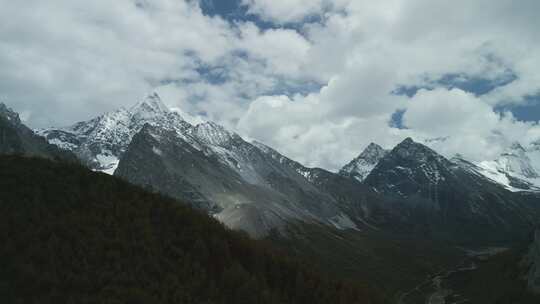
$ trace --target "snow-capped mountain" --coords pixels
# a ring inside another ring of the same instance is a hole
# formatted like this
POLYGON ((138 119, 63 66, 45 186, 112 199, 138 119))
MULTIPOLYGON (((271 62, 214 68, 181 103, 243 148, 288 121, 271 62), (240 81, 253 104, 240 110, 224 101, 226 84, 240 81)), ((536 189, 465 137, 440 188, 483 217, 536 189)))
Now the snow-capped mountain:
POLYGON ((207 122, 193 125, 183 120, 180 115, 168 109, 156 94, 152 94, 131 108, 114 111, 85 122, 81 122, 66 128, 39 130, 50 142, 71 150, 94 169, 118 176, 132 182, 180 199, 209 212, 231 228, 245 230, 256 236, 263 236, 272 229, 282 227, 291 221, 306 221, 324 223, 342 229, 356 227, 353 221, 343 213, 332 196, 318 189, 303 175, 295 169, 283 164, 258 146, 245 141, 238 135, 213 122, 207 122))
POLYGON ((378 163, 376 167, 365 179, 366 184, 371 185, 376 188, 378 192, 389 193, 405 197, 411 196, 423 191, 421 185, 431 185, 435 187, 448 176, 451 175, 453 164, 442 156, 424 145, 414 142, 411 138, 407 138, 384 156, 378 163))
POLYGON ((478 171, 487 177, 499 183, 511 191, 536 191, 540 190, 540 176, 537 168, 534 167, 527 150, 518 143, 514 143, 508 150, 500 155, 496 160, 490 161, 483 161, 478 163, 478 171))
POLYGON ((192 127, 182 134, 175 131, 148 124, 135 136, 121 159, 115 175, 137 184, 150 187, 155 190, 191 203, 195 206, 209 211, 215 217, 231 228, 244 230, 257 237, 263 236, 275 228, 279 229, 292 221, 316 222, 334 226, 341 229, 356 227, 353 221, 339 209, 333 197, 318 189, 303 176, 293 169, 280 163, 255 146, 233 133, 214 123, 205 123, 192 127))
POLYGON ((122 108, 102 115, 89 121, 80 122, 68 127, 36 130, 37 134, 44 136, 50 143, 74 152, 83 161, 93 169, 112 174, 118 165, 119 159, 126 150, 134 135, 140 131, 146 123, 181 132, 188 128, 187 124, 178 113, 169 111, 155 92, 129 109, 122 108))
POLYGON ((350 176, 355 178, 359 181, 363 181, 373 169, 377 164, 388 152, 380 146, 374 143, 370 143, 360 155, 342 168, 339 173, 345 176, 350 176))
MULTIPOLYGON (((320 191, 324 192, 332 197, 335 205, 339 207, 348 218, 352 220, 359 229, 378 229, 377 226, 398 227, 402 219, 400 207, 393 204, 383 196, 353 177, 336 173, 320 168, 309 168, 281 154, 277 151, 259 142, 252 143, 269 156, 283 165, 289 167, 303 176, 320 191)), ((340 220, 347 220, 345 217, 340 220)), ((339 224, 334 224, 339 228, 339 224)))
POLYGON ((537 203, 538 197, 511 192, 495 181, 484 176, 478 166, 461 159, 449 160, 426 146, 407 138, 383 157, 363 182, 381 193, 398 198, 406 208, 412 225, 422 225, 423 229, 427 229, 426 233, 448 237, 452 239, 467 239, 512 238, 517 230, 522 235, 535 224, 539 209, 537 203))
MULTIPOLYGON (((413 231, 451 238, 462 236, 479 239, 489 238, 491 230, 501 231, 496 237, 513 237, 515 232, 528 227, 537 211, 529 204, 538 197, 513 194, 482 174, 479 165, 467 166, 450 161, 427 147, 408 138, 388 152, 373 143, 338 174, 317 168, 307 168, 264 144, 247 142, 238 135, 213 122, 207 122, 193 125, 183 120, 179 114, 168 109, 155 93, 129 109, 121 109, 66 128, 39 130, 50 142, 73 151, 94 169, 112 173, 131 182, 182 200, 206 211, 233 229, 242 229, 257 237, 264 236, 271 230, 284 228, 289 223, 298 221, 323 224, 342 229, 409 229, 413 231), (471 229, 476 233, 466 234, 464 229, 471 229)), ((509 154, 506 168, 533 174, 509 154)))

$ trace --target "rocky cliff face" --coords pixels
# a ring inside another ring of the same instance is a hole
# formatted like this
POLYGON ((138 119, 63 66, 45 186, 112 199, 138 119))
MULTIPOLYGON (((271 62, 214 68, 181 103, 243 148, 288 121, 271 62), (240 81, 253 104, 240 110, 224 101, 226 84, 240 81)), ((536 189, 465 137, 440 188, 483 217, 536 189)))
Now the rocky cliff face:
POLYGON ((471 163, 450 161, 427 147, 407 138, 389 152, 372 143, 338 174, 318 168, 307 168, 299 163, 260 143, 249 143, 238 135, 213 122, 191 125, 164 105, 155 93, 129 109, 121 109, 69 127, 40 131, 53 143, 72 150, 94 169, 117 175, 132 182, 189 202, 196 207, 207 211, 231 228, 245 230, 256 236, 263 236, 273 229, 280 229, 292 221, 300 221, 321 223, 343 229, 391 229, 424 234, 436 238, 470 241, 504 241, 528 230, 538 212, 534 195, 513 194, 482 173, 481 168, 471 163))
POLYGON ((17 113, 10 109, 4 104, 0 102, 0 154, 18 154, 30 156, 34 156, 57 160, 72 162, 78 162, 77 158, 71 153, 48 143, 45 139, 37 135, 22 123, 17 113))
POLYGON ((297 220, 324 223, 343 229, 355 227, 354 222, 337 207, 335 199, 330 195, 318 189, 301 172, 283 163, 256 145, 245 141, 238 135, 213 122, 191 125, 178 114, 169 110, 155 93, 129 109, 121 109, 69 127, 45 130, 40 131, 50 142, 73 151, 94 169, 119 176, 132 182, 189 202, 193 205, 209 212, 231 228, 245 230, 256 236, 263 236, 272 229, 282 227, 288 222, 297 220))
MULTIPOLYGON (((332 197, 335 205, 339 207, 354 223, 356 227, 362 230, 367 229, 377 229, 382 228, 399 229, 403 227, 403 216, 406 212, 392 200, 384 196, 377 192, 371 187, 362 183, 359 179, 348 174, 338 173, 331 172, 320 168, 308 168, 297 162, 284 156, 275 150, 261 143, 254 144, 265 153, 281 164, 294 170, 303 176, 313 185, 318 189, 332 197)), ((378 151, 377 146, 372 143, 371 147, 378 151)), ((375 158, 371 158, 374 162, 375 158)))
POLYGON ((512 193, 499 184, 479 173, 474 164, 466 162, 452 162, 429 148, 408 138, 399 144, 382 159, 363 182, 388 196, 392 196, 401 201, 408 211, 409 221, 413 224, 423 226, 424 233, 450 239, 474 242, 479 241, 499 241, 510 240, 516 235, 525 236, 540 214, 537 204, 518 193, 512 193))
POLYGON ((233 229, 242 229, 257 237, 265 236, 270 230, 283 228, 288 222, 297 221, 325 223, 342 229, 355 228, 354 223, 336 205, 334 198, 316 187, 308 180, 294 169, 283 164, 254 145, 245 141, 239 136, 214 123, 204 123, 190 128, 185 132, 181 133, 147 124, 134 138, 121 159, 115 174, 129 181, 190 202, 195 206, 208 211, 215 217, 233 229))

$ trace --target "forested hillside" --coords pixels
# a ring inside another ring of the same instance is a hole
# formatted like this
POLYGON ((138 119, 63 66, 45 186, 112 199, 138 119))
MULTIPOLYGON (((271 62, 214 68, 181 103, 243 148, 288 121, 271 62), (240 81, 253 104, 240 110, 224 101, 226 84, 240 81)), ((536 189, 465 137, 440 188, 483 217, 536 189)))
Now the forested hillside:
POLYGON ((383 303, 382 298, 365 284, 334 281, 317 272, 314 268, 272 249, 264 242, 251 240, 243 234, 230 231, 211 218, 177 201, 146 191, 113 177, 90 171, 82 167, 39 159, 3 155, 0 159, 0 252, 0 303, 256 303, 383 303))

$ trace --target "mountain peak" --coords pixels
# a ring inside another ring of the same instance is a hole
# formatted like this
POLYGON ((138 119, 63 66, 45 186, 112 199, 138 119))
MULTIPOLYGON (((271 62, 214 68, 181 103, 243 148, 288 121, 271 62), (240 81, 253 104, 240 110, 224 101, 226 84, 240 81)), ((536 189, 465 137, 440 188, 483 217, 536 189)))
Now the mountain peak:
POLYGON ((456 166, 444 157, 423 144, 415 142, 412 138, 408 137, 396 146, 381 159, 376 166, 365 180, 365 184, 375 187, 379 192, 390 193, 403 197, 431 191, 430 187, 434 185, 438 185, 451 177, 456 166))
POLYGON ((5 104, 2 102, 0 102, 0 116, 2 116, 12 123, 16 124, 20 124, 20 120, 19 115, 5 104))
POLYGON ((169 110, 157 93, 152 93, 129 109, 121 108, 104 114, 88 121, 79 122, 71 126, 64 128, 46 130, 40 133, 50 142, 76 152, 91 168, 109 173, 110 164, 116 164, 128 147, 134 135, 138 133, 146 124, 174 131, 181 135, 191 126, 177 113, 169 110))
POLYGON ((415 158, 418 160, 429 158, 433 158, 437 159, 444 158, 433 150, 427 146, 423 144, 415 142, 412 138, 408 137, 397 145, 391 152, 396 154, 403 158, 415 158))
POLYGON ((420 144, 416 142, 410 137, 405 138, 400 144, 397 145, 407 145, 420 144))
POLYGON ((386 153, 386 150, 385 150, 379 145, 372 142, 367 146, 361 154, 360 156, 366 158, 366 157, 375 156, 386 153))
POLYGON ((342 168, 340 172, 341 175, 353 177, 362 182, 377 164, 389 151, 385 150, 380 146, 374 143, 370 143, 363 151, 359 156, 354 159, 349 163, 342 168))
POLYGON ((150 94, 142 101, 133 106, 130 110, 135 116, 139 116, 142 118, 146 118, 150 116, 153 116, 157 114, 167 113, 171 110, 163 103, 159 95, 155 93, 150 94))
POLYGON ((484 164, 490 164, 494 165, 497 170, 511 175, 517 175, 518 178, 536 178, 540 177, 540 174, 536 170, 532 164, 530 159, 526 153, 525 148, 521 146, 518 142, 514 142, 507 151, 501 154, 500 157, 493 162, 484 162, 484 164))
POLYGON ((197 125, 194 129, 195 135, 200 139, 209 144, 220 146, 228 143, 234 138, 235 134, 229 131, 222 126, 212 121, 208 121, 197 125))

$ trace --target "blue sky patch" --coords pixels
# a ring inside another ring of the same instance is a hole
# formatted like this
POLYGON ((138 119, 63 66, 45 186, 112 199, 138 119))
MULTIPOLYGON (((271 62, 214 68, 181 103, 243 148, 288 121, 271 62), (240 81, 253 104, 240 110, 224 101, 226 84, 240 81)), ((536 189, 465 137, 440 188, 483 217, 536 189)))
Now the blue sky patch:
POLYGON ((511 105, 497 106, 494 110, 499 113, 507 111, 511 111, 515 118, 521 121, 529 121, 536 122, 540 121, 540 93, 525 97, 525 103, 520 105, 511 105))
POLYGON ((443 87, 449 89, 457 88, 470 93, 480 96, 488 93, 498 87, 506 85, 517 79, 516 75, 510 71, 501 77, 496 79, 490 79, 460 74, 447 74, 435 80, 426 79, 426 84, 421 86, 400 86, 391 93, 398 95, 404 95, 412 98, 420 89, 433 89, 439 87, 443 87))
POLYGON ((397 109, 391 116, 391 118, 389 122, 389 126, 393 128, 402 129, 407 129, 404 125, 403 121, 403 117, 406 111, 407 110, 401 109, 397 109))
POLYGON ((303 26, 307 23, 321 23, 324 21, 321 15, 312 15, 308 16, 303 20, 299 22, 291 22, 283 24, 278 24, 262 19, 257 15, 248 13, 248 7, 242 4, 242 0, 200 0, 200 6, 203 13, 208 16, 218 16, 231 23, 240 22, 252 22, 258 26, 261 30, 276 29, 278 28, 293 29, 303 35, 303 26))

